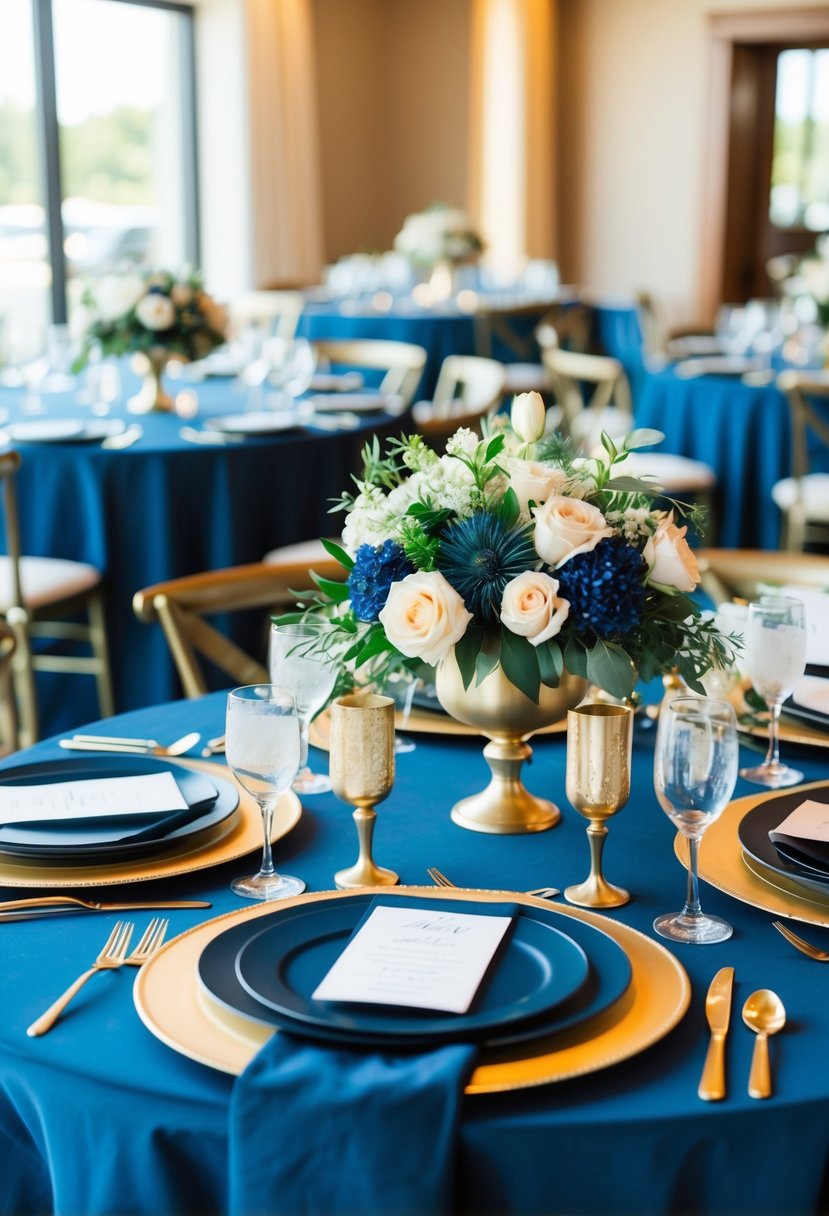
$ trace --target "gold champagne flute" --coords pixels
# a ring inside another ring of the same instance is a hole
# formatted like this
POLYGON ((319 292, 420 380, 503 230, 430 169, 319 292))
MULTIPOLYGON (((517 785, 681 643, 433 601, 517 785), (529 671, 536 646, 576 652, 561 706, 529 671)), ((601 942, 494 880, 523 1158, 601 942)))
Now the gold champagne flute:
POLYGON ((618 907, 630 901, 629 892, 606 881, 602 871, 602 855, 608 828, 605 821, 625 806, 629 796, 633 713, 628 706, 598 703, 581 706, 568 711, 567 733, 566 786, 567 797, 576 810, 589 821, 587 829, 591 859, 590 874, 583 883, 565 888, 564 895, 569 902, 586 907, 618 907))
POLYGON ((337 888, 395 885, 399 880, 395 872, 375 865, 372 855, 372 841, 376 818, 375 806, 389 795, 394 783, 394 700, 388 697, 367 693, 342 696, 332 703, 329 768, 333 789, 338 797, 356 807, 353 816, 357 829, 359 853, 356 864, 334 874, 337 888))

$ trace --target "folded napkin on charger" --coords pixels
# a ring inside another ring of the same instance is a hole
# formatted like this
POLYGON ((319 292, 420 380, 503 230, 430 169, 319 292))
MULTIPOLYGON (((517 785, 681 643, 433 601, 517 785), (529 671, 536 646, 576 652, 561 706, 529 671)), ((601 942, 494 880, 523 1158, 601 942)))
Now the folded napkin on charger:
MULTIPOLYGON (((472 1043, 451 1043, 420 1051, 385 1048, 355 1048, 316 1043, 281 1029, 261 1050, 234 1085, 230 1108, 230 1216, 265 1216, 270 1213, 340 1216, 410 1216, 414 1212, 453 1212, 457 1133, 465 1084, 474 1070, 479 1047, 472 1043)), ((475 914, 502 916, 515 913, 515 905, 475 904, 475 914)), ((395 898, 394 907, 425 908, 423 899, 395 898)), ((429 911, 448 905, 428 902, 429 911)))

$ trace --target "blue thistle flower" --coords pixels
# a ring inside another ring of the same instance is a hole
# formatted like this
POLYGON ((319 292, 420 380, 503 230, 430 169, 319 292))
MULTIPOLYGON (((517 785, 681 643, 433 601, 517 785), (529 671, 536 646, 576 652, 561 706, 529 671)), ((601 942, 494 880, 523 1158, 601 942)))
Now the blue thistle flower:
POLYGON ((401 546, 393 541, 387 540, 377 547, 366 544, 361 545, 356 552, 354 564, 347 580, 352 607, 358 619, 365 621, 376 621, 380 612, 384 606, 392 583, 401 580, 414 571, 401 546))
POLYGON ((618 537, 601 539, 593 550, 574 556, 555 572, 559 582, 559 595, 570 602, 569 620, 580 637, 591 630, 598 639, 608 640, 631 633, 640 623, 644 613, 646 594, 643 581, 646 565, 640 553, 618 537))
POLYGON ((443 535, 437 558, 437 566, 447 580, 462 597, 468 609, 481 623, 497 625, 499 621, 503 591, 508 582, 525 571, 536 567, 538 560, 532 538, 532 527, 509 525, 496 515, 482 511, 448 526, 443 535))

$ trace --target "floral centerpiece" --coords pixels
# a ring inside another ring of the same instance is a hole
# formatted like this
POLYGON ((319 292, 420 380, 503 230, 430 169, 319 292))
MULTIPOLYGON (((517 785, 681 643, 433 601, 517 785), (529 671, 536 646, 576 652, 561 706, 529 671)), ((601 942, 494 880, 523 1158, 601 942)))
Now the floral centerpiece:
POLYGON ((483 249, 483 242, 464 211, 441 204, 435 204, 423 211, 406 217, 403 227, 394 240, 394 249, 410 258, 412 262, 431 268, 441 261, 455 265, 475 259, 483 249))
POLYGON ((106 275, 85 292, 82 302, 89 319, 74 370, 80 370, 86 363, 92 350, 97 348, 103 356, 131 354, 141 355, 145 371, 145 380, 141 393, 129 403, 135 411, 171 408, 172 403, 161 387, 161 375, 166 362, 172 357, 187 361, 204 358, 215 348, 226 341, 227 318, 224 309, 204 290, 199 273, 178 276, 167 271, 154 271, 143 274, 106 275))
MULTIPOLYGON (((474 702, 496 671, 504 683, 491 700, 490 715, 516 701, 515 733, 519 739, 544 723, 538 714, 547 694, 575 678, 582 681, 570 703, 578 702, 588 681, 617 699, 629 698, 637 676, 646 680, 672 669, 703 696, 702 675, 713 665, 728 667, 734 649, 689 597, 700 578, 677 502, 667 510, 654 504, 661 488, 624 472, 626 455, 663 438, 657 431, 634 431, 620 444, 603 434, 603 456, 580 459, 560 436, 545 437, 545 406, 538 393, 516 397, 509 424, 480 438, 467 429, 457 431, 440 457, 417 436, 392 441, 384 455, 375 439, 367 448, 356 494, 346 494, 335 507, 347 512, 341 543, 324 542, 344 570, 344 581, 320 579, 292 620, 308 615, 327 618, 326 643, 356 675, 381 684, 397 667, 437 666, 437 694, 452 713, 440 690, 444 673, 456 670, 464 691, 474 702)), ((476 721, 468 708, 454 715, 476 721)), ((495 737, 490 718, 483 732, 495 737)), ((555 704, 559 716, 570 706, 555 704)))

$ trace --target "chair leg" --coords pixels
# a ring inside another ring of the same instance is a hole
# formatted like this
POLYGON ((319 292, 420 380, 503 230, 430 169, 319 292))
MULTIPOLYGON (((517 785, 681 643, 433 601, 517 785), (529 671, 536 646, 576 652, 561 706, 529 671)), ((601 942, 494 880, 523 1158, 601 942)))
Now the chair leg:
POLYGON ((90 596, 88 604, 88 613, 90 625, 90 641, 92 652, 97 662, 96 681, 101 718, 111 717, 115 712, 103 601, 102 593, 98 589, 90 596))
POLYGON ((19 747, 28 747, 37 742, 39 735, 39 723, 35 680, 30 639, 28 632, 28 620, 23 610, 10 610, 6 619, 15 636, 16 648, 11 660, 11 675, 17 709, 18 724, 17 740, 19 747))

